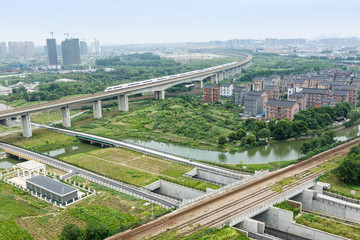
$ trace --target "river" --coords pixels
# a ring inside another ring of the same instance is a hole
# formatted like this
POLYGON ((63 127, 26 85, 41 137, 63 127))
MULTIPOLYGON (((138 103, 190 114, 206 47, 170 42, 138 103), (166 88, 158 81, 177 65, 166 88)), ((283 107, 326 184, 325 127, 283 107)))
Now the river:
MULTIPOLYGON (((221 163, 236 164, 240 163, 249 164, 251 163, 256 164, 278 161, 294 160, 301 156, 300 147, 305 140, 301 140, 277 142, 271 143, 269 144, 235 152, 226 152, 205 150, 197 149, 176 144, 151 141, 144 141, 127 139, 127 142, 139 144, 151 148, 166 152, 185 157, 192 158, 198 160, 206 160, 221 163)), ((360 124, 355 126, 337 131, 335 139, 343 141, 360 135, 360 124)))
MULTIPOLYGON (((242 163, 247 164, 251 163, 255 164, 279 161, 293 160, 301 156, 300 147, 305 140, 286 141, 282 142, 276 142, 236 152, 227 152, 204 150, 189 147, 176 144, 151 141, 144 141, 127 139, 127 142, 139 144, 143 146, 181 156, 198 160, 206 160, 220 163, 237 164, 242 163)), ((100 149, 100 147, 83 143, 78 143, 64 148, 56 149, 43 153, 50 156, 59 158, 79 153, 100 149)), ((355 126, 337 131, 336 139, 343 141, 349 138, 352 138, 360 135, 360 125, 355 126)), ((13 164, 19 163, 16 159, 5 158, 0 160, 0 168, 11 168, 13 164)))

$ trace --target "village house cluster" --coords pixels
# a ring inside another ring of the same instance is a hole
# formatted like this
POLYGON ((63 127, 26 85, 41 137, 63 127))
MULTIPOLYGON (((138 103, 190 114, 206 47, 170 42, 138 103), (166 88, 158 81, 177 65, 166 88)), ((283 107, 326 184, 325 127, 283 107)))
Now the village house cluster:
POLYGON ((263 120, 288 118, 292 121, 295 114, 300 111, 306 109, 310 106, 318 107, 327 106, 334 106, 341 102, 348 102, 355 105, 357 101, 357 93, 360 87, 360 72, 353 73, 349 70, 343 70, 335 68, 320 71, 320 73, 312 72, 296 75, 287 75, 282 78, 278 75, 272 75, 269 77, 255 77, 250 84, 242 86, 237 86, 231 83, 226 83, 218 85, 206 85, 204 88, 204 98, 205 102, 216 102, 220 101, 220 96, 227 97, 231 97, 233 103, 244 108, 243 118, 255 117, 263 120))

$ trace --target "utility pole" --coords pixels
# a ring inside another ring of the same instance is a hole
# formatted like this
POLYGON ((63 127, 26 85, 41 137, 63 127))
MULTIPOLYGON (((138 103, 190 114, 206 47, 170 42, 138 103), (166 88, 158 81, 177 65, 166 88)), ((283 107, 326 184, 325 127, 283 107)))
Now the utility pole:
POLYGON ((40 103, 41 97, 40 96, 36 96, 36 98, 38 102, 39 107, 40 107, 40 103))

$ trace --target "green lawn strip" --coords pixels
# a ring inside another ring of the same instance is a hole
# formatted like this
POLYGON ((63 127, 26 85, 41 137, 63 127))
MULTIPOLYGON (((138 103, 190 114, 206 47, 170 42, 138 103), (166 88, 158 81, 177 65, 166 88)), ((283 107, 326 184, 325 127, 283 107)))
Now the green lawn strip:
POLYGON ((283 202, 278 203, 273 206, 279 208, 286 210, 294 212, 293 213, 293 217, 295 220, 295 218, 300 212, 300 208, 295 207, 287 201, 283 201, 283 202))
POLYGON ((145 186, 161 178, 161 179, 169 181, 189 187, 204 191, 208 188, 216 189, 220 187, 214 184, 182 176, 186 172, 190 171, 192 167, 157 158, 121 148, 109 148, 92 151, 87 153, 81 153, 61 158, 62 160, 104 175, 138 186, 145 186))
POLYGON ((357 227, 348 225, 332 220, 323 218, 313 214, 307 213, 303 214, 297 218, 296 219, 296 223, 297 223, 313 228, 333 234, 352 239, 360 239, 360 227, 357 227))
POLYGON ((46 130, 42 129, 38 129, 33 131, 33 137, 29 138, 24 138, 21 133, 13 136, 8 136, 1 138, 2 140, 16 145, 21 146, 30 150, 38 152, 44 152, 61 148, 75 143, 79 143, 78 139, 74 137, 59 133, 53 132, 46 130))
POLYGON ((360 198, 360 186, 356 185, 349 184, 342 182, 338 175, 338 174, 335 169, 336 169, 337 165, 338 167, 345 157, 345 155, 343 156, 337 157, 330 160, 330 163, 326 166, 328 167, 327 172, 328 173, 323 174, 319 179, 319 181, 323 182, 330 183, 330 191, 334 192, 335 193, 349 197, 354 197, 360 198), (357 191, 355 195, 351 194, 352 189, 353 190, 357 191))
POLYGON ((230 227, 224 227, 219 229, 211 228, 206 228, 198 231, 189 235, 184 235, 180 233, 179 233, 175 230, 164 233, 163 233, 155 239, 164 240, 175 240, 179 239, 186 240, 246 240, 250 239, 235 229, 230 227))
POLYGON ((0 181, 0 221, 10 220, 18 217, 29 216, 34 216, 46 213, 51 209, 51 205, 32 196, 26 192, 4 182, 0 181))
POLYGON ((0 239, 3 240, 32 240, 34 239, 32 235, 26 230, 19 227, 15 221, 11 220, 9 221, 1 221, 0 224, 0 239))

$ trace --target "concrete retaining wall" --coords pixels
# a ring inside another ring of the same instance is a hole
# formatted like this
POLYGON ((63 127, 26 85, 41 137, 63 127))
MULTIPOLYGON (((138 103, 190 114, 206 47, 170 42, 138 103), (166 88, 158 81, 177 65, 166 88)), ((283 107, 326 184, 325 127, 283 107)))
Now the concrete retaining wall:
POLYGON ((264 222, 267 227, 273 228, 281 231, 300 236, 305 238, 317 240, 343 240, 348 238, 341 237, 315 229, 298 224, 293 221, 293 212, 285 210, 274 207, 270 207, 269 210, 253 218, 259 221, 264 222))
POLYGON ((304 193, 298 195, 292 198, 292 199, 303 203, 303 210, 307 210, 321 213, 346 220, 354 222, 360 222, 360 206, 359 204, 347 202, 342 200, 321 194, 313 190, 305 190, 304 193))
POLYGON ((214 172, 204 169, 199 168, 195 168, 188 172, 183 175, 187 177, 196 178, 202 180, 220 185, 227 185, 235 182, 241 180, 246 177, 249 178, 248 174, 243 176, 244 177, 240 177, 225 175, 220 173, 214 172))
POLYGON ((190 188, 170 182, 162 180, 159 180, 155 182, 144 187, 146 189, 163 195, 177 199, 183 199, 181 200, 192 199, 201 196, 205 194, 205 192, 204 192, 190 188))

